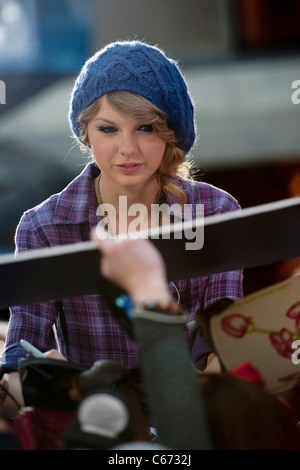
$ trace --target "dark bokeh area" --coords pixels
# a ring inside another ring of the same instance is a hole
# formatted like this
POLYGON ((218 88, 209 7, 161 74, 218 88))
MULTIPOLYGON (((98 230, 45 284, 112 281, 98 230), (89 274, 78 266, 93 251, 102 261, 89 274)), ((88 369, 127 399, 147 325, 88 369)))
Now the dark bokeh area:
MULTIPOLYGON (((277 1, 273 0, 188 0, 174 0, 170 1, 122 0, 0 0, 0 166, 0 167, 0 253, 13 252, 15 228, 23 212, 61 189, 82 170, 85 160, 72 140, 67 117, 69 98, 74 80, 85 60, 98 49, 109 42, 119 39, 142 39, 157 45, 179 61, 195 102, 195 113, 199 137, 193 155, 198 169, 196 177, 229 191, 244 208, 300 195, 300 94, 297 89, 300 85, 300 3, 296 0, 277 1)), ((249 293, 293 274, 298 267, 298 259, 245 270, 245 293, 249 293)))
MULTIPOLYGON (((281 200, 300 195, 300 163, 283 164, 279 163, 271 165, 252 166, 244 168, 234 168, 212 171, 205 173, 199 169, 197 173, 197 178, 208 182, 229 192, 237 198, 242 208, 252 207, 262 204, 281 200)), ((252 293, 259 289, 283 280, 294 274, 300 266, 300 258, 279 262, 269 265, 245 269, 244 288, 245 295, 252 293)))

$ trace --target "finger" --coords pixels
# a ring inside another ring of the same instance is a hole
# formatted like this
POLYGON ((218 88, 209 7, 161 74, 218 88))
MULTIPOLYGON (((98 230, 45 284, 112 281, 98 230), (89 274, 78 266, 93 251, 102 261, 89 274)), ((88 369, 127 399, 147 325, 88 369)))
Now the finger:
POLYGON ((45 353, 46 356, 51 359, 56 359, 66 361, 67 359, 58 351, 54 349, 52 349, 46 352, 45 353))

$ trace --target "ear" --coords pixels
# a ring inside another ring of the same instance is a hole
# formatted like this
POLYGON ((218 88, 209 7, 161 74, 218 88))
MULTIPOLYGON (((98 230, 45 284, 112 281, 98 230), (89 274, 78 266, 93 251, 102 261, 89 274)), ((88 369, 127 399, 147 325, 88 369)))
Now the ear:
POLYGON ((90 146, 91 148, 90 143, 88 135, 88 132, 86 132, 86 136, 84 140, 85 145, 89 147, 90 149, 90 146))
POLYGON ((82 141, 82 143, 88 147, 90 149, 91 147, 88 136, 87 134, 86 136, 82 141))

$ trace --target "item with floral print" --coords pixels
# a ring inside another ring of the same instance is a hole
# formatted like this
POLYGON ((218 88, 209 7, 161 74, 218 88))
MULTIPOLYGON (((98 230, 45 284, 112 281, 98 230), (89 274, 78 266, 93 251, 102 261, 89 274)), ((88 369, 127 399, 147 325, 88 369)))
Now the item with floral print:
POLYGON ((300 377, 300 276, 298 275, 284 281, 263 289, 248 296, 236 303, 232 303, 220 312, 211 316, 209 321, 211 338, 215 349, 225 369, 229 370, 234 369, 244 362, 250 362, 256 367, 263 378, 268 389, 275 393, 298 386, 300 377))
POLYGON ((294 349, 292 345, 294 341, 300 339, 300 301, 292 305, 286 312, 286 317, 296 320, 294 326, 296 331, 291 331, 286 328, 282 328, 276 331, 268 330, 258 327, 255 323, 252 317, 246 317, 239 313, 230 314, 222 318, 221 325, 224 331, 228 334, 237 338, 242 337, 246 334, 250 334, 256 332, 267 334, 271 344, 278 354, 284 357, 291 358, 294 349))

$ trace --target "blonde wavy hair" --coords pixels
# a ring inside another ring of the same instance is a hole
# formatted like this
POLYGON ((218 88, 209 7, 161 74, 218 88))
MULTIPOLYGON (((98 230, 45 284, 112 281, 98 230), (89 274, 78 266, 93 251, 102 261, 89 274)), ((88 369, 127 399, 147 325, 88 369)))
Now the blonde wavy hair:
MULTIPOLYGON (((186 193, 177 185, 172 181, 172 177, 178 176, 184 179, 193 179, 192 174, 193 162, 186 158, 186 154, 176 146, 177 141, 173 130, 168 127, 165 114, 152 103, 148 100, 140 95, 124 91, 116 91, 105 95, 110 104, 120 111, 132 118, 148 124, 151 124, 155 133, 166 142, 166 148, 160 166, 157 171, 157 176, 163 193, 171 192, 184 204, 187 199, 186 193)), ((80 140, 85 147, 89 145, 87 131, 87 124, 98 112, 100 104, 98 99, 78 116, 78 121, 82 127, 82 132, 80 136, 80 140)))

